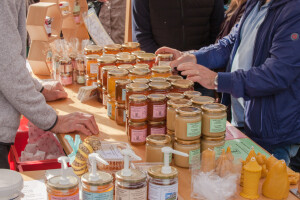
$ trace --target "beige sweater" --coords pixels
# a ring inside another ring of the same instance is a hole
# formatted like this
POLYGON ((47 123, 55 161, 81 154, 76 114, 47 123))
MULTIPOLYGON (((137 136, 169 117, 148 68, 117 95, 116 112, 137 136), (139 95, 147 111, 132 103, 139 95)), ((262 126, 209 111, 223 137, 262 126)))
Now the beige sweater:
POLYGON ((0 143, 13 143, 15 138, 16 132, 19 125, 20 118, 20 114, 22 114, 38 127, 45 130, 49 129, 56 123, 57 117, 56 112, 48 105, 46 103, 44 96, 40 93, 42 86, 37 80, 33 79, 26 68, 26 18, 26 0, 1 0, 0 3, 0 80, 0 143))

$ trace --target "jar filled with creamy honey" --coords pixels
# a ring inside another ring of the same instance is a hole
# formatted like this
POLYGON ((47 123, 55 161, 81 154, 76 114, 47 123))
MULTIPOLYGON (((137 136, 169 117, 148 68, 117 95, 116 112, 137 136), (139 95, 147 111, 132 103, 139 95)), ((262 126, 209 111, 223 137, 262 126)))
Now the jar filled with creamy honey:
POLYGON ((176 138, 175 137, 174 149, 188 154, 189 156, 190 157, 185 157, 179 156, 175 154, 174 157, 174 162, 176 166, 184 168, 189 168, 191 165, 196 164, 200 162, 200 140, 198 139, 190 141, 181 140, 176 138))
POLYGON ((167 111, 167 126, 168 130, 173 131, 175 131, 175 127, 176 113, 176 109, 180 107, 185 107, 193 105, 191 104, 193 103, 189 100, 185 99, 176 99, 174 100, 170 100, 167 102, 168 106, 167 111))
POLYGON ((215 137, 210 137, 202 136, 201 141, 201 152, 203 152, 205 150, 210 149, 214 150, 215 147, 221 147, 225 145, 225 136, 215 137))
POLYGON ((193 97, 191 100, 193 104, 193 106, 200 108, 201 108, 202 105, 207 104, 214 103, 215 101, 215 99, 211 97, 207 96, 201 96, 197 97, 193 97))
POLYGON ((164 156, 161 150, 164 147, 169 146, 167 147, 172 147, 171 141, 171 137, 167 135, 149 135, 146 140, 146 162, 163 162, 164 160, 164 156))

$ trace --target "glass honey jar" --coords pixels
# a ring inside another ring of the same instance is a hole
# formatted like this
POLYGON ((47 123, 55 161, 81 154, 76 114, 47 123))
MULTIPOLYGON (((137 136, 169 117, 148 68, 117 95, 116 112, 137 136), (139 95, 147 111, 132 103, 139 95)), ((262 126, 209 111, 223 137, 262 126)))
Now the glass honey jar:
POLYGON ((116 58, 109 56, 103 56, 97 59, 98 63, 98 80, 101 80, 102 76, 101 77, 102 73, 102 68, 105 66, 112 66, 116 64, 116 58))
POLYGON ((221 147, 225 145, 225 137, 224 135, 219 137, 207 137, 203 135, 201 139, 201 152, 206 151, 204 150, 210 149, 214 150, 215 147, 221 147))
POLYGON ((185 98, 190 99, 195 98, 193 97, 198 97, 202 95, 201 92, 197 91, 188 91, 184 92, 184 94, 185 98))
POLYGON ((71 59, 67 58, 61 58, 59 61, 59 79, 60 83, 64 86, 71 85, 73 82, 73 68, 72 64, 71 59))
POLYGON ((207 96, 201 96, 197 97, 193 97, 191 100, 193 104, 193 106, 200 108, 201 108, 202 105, 207 104, 214 103, 215 101, 215 99, 211 97, 207 96))
POLYGON ((126 108, 128 108, 129 99, 129 95, 130 96, 134 94, 142 94, 147 96, 149 93, 149 86, 147 84, 135 83, 131 83, 126 86, 126 108))
POLYGON ((148 111, 148 107, 147 96, 139 94, 135 94, 130 96, 129 95, 129 100, 128 109, 129 117, 130 121, 135 122, 142 122, 147 121, 148 111))
POLYGON ((186 168, 188 168, 194 164, 196 164, 200 163, 200 141, 199 139, 191 141, 180 140, 180 139, 175 138, 174 149, 175 150, 183 152, 188 154, 189 156, 190 157, 185 157, 179 156, 175 154, 174 157, 174 164, 179 167, 186 168))
POLYGON ((121 79, 127 79, 128 77, 128 71, 123 69, 114 69, 116 70, 112 70, 108 71, 108 76, 107 87, 108 93, 114 100, 115 98, 115 92, 116 80, 121 79))
POLYGON ((98 79, 97 84, 97 99, 99 103, 103 103, 103 93, 102 88, 103 88, 101 83, 98 79))
POLYGON ((180 107, 185 107, 193 105, 191 104, 193 103, 189 100, 185 99, 181 98, 183 99, 179 99, 169 100, 167 103, 168 106, 167 111, 167 126, 168 130, 173 131, 175 131, 175 127, 176 113, 176 109, 180 107))
POLYGON ((163 162, 164 160, 164 155, 161 150, 164 147, 172 147, 171 140, 170 136, 166 135, 148 135, 146 139, 146 162, 163 162))
POLYGON ((120 80, 116 80, 116 101, 119 103, 125 104, 126 98, 126 85, 131 83, 131 80, 125 79, 118 79, 120 80))
POLYGON ((95 45, 87 45, 84 49, 84 55, 88 56, 87 55, 95 54, 99 56, 102 56, 103 52, 103 48, 101 46, 95 45))
POLYGON ((125 56, 130 55, 132 55, 128 52, 121 52, 115 55, 118 57, 125 56))
POLYGON ((102 87, 104 88, 102 88, 103 96, 103 104, 105 108, 106 109, 107 109, 107 105, 108 97, 107 88, 102 87))
POLYGON ((194 82, 186 79, 182 79, 184 80, 177 80, 173 82, 172 83, 172 92, 185 93, 183 92, 189 91, 193 91, 194 89, 194 82))
POLYGON ((86 69, 83 55, 79 55, 76 59, 76 69, 75 67, 76 73, 76 80, 77 84, 84 85, 85 83, 85 77, 86 69))
POLYGON ((118 125, 125 126, 126 120, 126 113, 125 104, 120 103, 116 103, 116 105, 115 110, 116 108, 115 114, 115 118, 116 122, 118 125))
POLYGON ((110 44, 105 46, 104 47, 104 53, 107 54, 113 54, 115 55, 121 52, 121 45, 119 44, 110 44))
POLYGON ((169 66, 154 66, 156 67, 152 67, 151 72, 152 70, 152 77, 161 77, 166 78, 172 75, 171 67, 169 66))
POLYGON ((140 51, 135 51, 131 52, 131 54, 137 57, 139 55, 137 54, 147 53, 144 51, 138 50, 140 51))
POLYGON ((180 93, 168 93, 167 96, 168 101, 169 100, 184 99, 185 95, 184 97, 184 94, 180 93))
POLYGON ((61 179, 61 176, 54 176, 48 180, 46 184, 47 186, 48 199, 50 200, 57 199, 76 200, 79 200, 79 184, 77 178, 73 176, 68 176, 67 179, 69 183, 67 184, 62 184, 60 183, 61 179))
POLYGON ((108 65, 110 66, 104 66, 101 71, 102 75, 101 73, 101 78, 102 84, 104 88, 107 88, 107 83, 108 71, 112 70, 117 69, 117 67, 113 65, 108 65))
POLYGON ((135 63, 134 68, 144 68, 149 69, 149 65, 147 64, 136 64, 135 63))
POLYGON ((148 64, 150 69, 154 66, 156 57, 156 55, 151 53, 145 53, 143 54, 139 54, 137 57, 136 63, 139 64, 148 64))
POLYGON ((144 78, 148 79, 152 77, 151 76, 150 69, 142 68, 134 68, 130 70, 129 78, 132 80, 136 79, 137 78, 144 78))
POLYGON ((86 73, 88 77, 93 78, 97 78, 98 74, 98 67, 97 60, 101 57, 98 55, 93 54, 91 55, 87 55, 86 58, 86 73))
POLYGON ((157 61, 158 65, 165 65, 170 66, 170 64, 174 59, 174 58, 173 54, 166 53, 164 54, 158 54, 157 57, 157 61))
POLYGON ((134 65, 136 64, 136 57, 132 55, 128 54, 130 55, 127 55, 117 56, 117 63, 116 65, 118 66, 123 64, 127 64, 134 65))
POLYGON ((174 148, 175 138, 175 132, 170 130, 167 130, 167 135, 171 137, 171 142, 172 146, 170 147, 174 148))
POLYGON ((176 75, 172 75, 168 77, 167 80, 167 81, 171 82, 169 83, 176 81, 177 80, 181 80, 184 78, 182 76, 176 75))
POLYGON ((134 68, 133 65, 127 64, 121 64, 123 65, 119 65, 118 68, 119 69, 124 69, 128 71, 129 71, 134 68))
POLYGON ((135 79, 131 82, 136 83, 147 84, 151 81, 149 79, 143 78, 137 78, 135 79))
POLYGON ((152 94, 148 95, 148 120, 151 121, 162 121, 166 120, 167 108, 167 100, 166 95, 162 94, 152 94))
POLYGON ((148 121, 148 135, 166 135, 166 122, 164 121, 148 121))
POLYGON ((108 97, 107 104, 107 114, 110 119, 115 120, 115 114, 116 108, 115 110, 116 102, 113 98, 112 99, 109 95, 108 97))
MULTIPOLYGON (((150 80, 150 82, 166 82, 166 78, 162 77, 152 77, 150 80)), ((153 68, 152 67, 152 69, 153 69, 153 68)))
POLYGON ((128 137, 130 144, 135 145, 144 145, 146 143, 147 131, 147 122, 133 122, 129 121, 128 124, 128 137))
POLYGON ((85 79, 85 85, 88 86, 97 86, 97 78, 95 77, 90 77, 86 76, 85 79))
POLYGON ((122 45, 122 52, 128 52, 130 53, 135 51, 139 51, 140 49, 140 44, 137 42, 127 42, 123 44, 122 45))
POLYGON ((149 83, 149 86, 151 90, 150 92, 152 93, 156 93, 165 94, 169 93, 171 88, 171 84, 168 82, 153 82, 149 83))

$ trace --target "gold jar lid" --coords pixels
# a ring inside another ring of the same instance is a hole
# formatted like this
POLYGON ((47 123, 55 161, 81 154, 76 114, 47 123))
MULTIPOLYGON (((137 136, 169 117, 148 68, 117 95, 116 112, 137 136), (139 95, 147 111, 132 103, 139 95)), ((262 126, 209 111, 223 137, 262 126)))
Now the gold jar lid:
POLYGON ((113 76, 119 77, 123 77, 128 75, 128 71, 123 69, 113 69, 115 70, 110 70, 108 71, 108 75, 113 76))
POLYGON ((225 141, 225 134, 224 136, 214 137, 209 137, 202 135, 202 142, 203 140, 210 141, 225 141))
POLYGON ((106 65, 108 66, 103 66, 102 68, 102 72, 112 70, 117 69, 117 67, 113 65, 106 65))
POLYGON ((142 102, 147 100, 147 96, 140 94, 134 94, 129 96, 129 100, 131 100, 137 102, 142 102))
POLYGON ((122 47, 128 49, 135 49, 140 47, 140 44, 137 42, 127 42, 123 44, 122 43, 122 47))
POLYGON ((96 61, 101 57, 99 55, 95 54, 89 54, 91 55, 87 55, 86 58, 88 60, 96 60, 96 61))
POLYGON ((194 97, 191 99, 192 103, 197 105, 201 105, 209 103, 214 103, 215 101, 215 99, 211 97, 207 96, 201 96, 197 97, 194 97))
POLYGON ((85 173, 81 178, 81 180, 84 184, 92 186, 101 186, 106 185, 112 183, 113 179, 113 176, 110 174, 105 172, 99 171, 96 172, 97 174, 100 178, 99 180, 95 181, 90 181, 89 176, 90 176, 90 172, 85 173))
POLYGON ((180 107, 176 109, 176 113, 181 116, 191 117, 192 116, 197 116, 201 114, 201 109, 197 107, 189 106, 190 107, 184 106, 186 107, 180 107))
POLYGON ((101 57, 97 59, 98 64, 103 64, 101 63, 108 64, 114 64, 115 63, 117 59, 115 57, 109 56, 101 56, 101 57))
POLYGON ((131 176, 123 176, 122 174, 122 170, 118 171, 115 175, 116 175, 116 180, 129 183, 134 183, 145 182, 147 177, 145 173, 139 170, 135 169, 130 169, 131 171, 131 176))
POLYGON ((124 103, 120 103, 116 102, 116 109, 117 107, 123 109, 121 108, 125 108, 125 104, 124 103))
POLYGON ((131 83, 131 80, 129 79, 119 79, 117 80, 116 81, 116 85, 126 85, 131 83))
POLYGON ((148 84, 149 83, 149 79, 143 78, 137 78, 133 80, 133 83, 139 83, 148 84))
POLYGON ((123 65, 119 65, 118 68, 120 69, 124 69, 129 71, 129 70, 133 69, 133 66, 129 64, 121 64, 123 65))
POLYGON ((184 91, 184 96, 185 96, 189 99, 196 97, 198 97, 202 95, 202 93, 198 91, 186 91, 185 93, 184 91))
POLYGON ((140 127, 138 126, 143 126, 147 125, 147 122, 133 122, 129 120, 128 122, 129 126, 140 127))
POLYGON ((150 79, 150 82, 166 82, 166 78, 160 77, 154 77, 150 79))
POLYGON ((66 184, 60 184, 61 176, 55 176, 51 178, 47 181, 47 186, 52 189, 57 190, 65 190, 72 189, 78 186, 79 183, 78 182, 77 178, 73 176, 69 176, 67 177, 69 181, 69 184, 65 185, 66 184))
POLYGON ((167 96, 168 100, 183 99, 184 97, 185 96, 181 93, 168 93, 167 96))
POLYGON ((205 104, 201 106, 201 108, 204 112, 215 113, 226 112, 227 108, 225 105, 217 103, 212 103, 208 104, 205 104))
POLYGON ((166 95, 162 94, 150 94, 149 96, 148 94, 148 99, 151 101, 155 101, 153 102, 158 101, 164 101, 166 99, 166 95))
POLYGON ((131 52, 131 54, 136 56, 136 58, 139 54, 146 53, 145 51, 135 51, 131 52))
POLYGON ((110 45, 106 45, 104 48, 105 50, 112 51, 116 51, 121 50, 121 45, 119 44, 108 44, 110 45))
POLYGON ((171 88, 171 84, 168 82, 150 82, 149 85, 150 88, 153 89, 164 90, 169 89, 171 88))
POLYGON ((171 136, 172 137, 176 136, 175 135, 175 131, 172 131, 168 129, 167 131, 167 135, 171 136))
POLYGON ((140 76, 145 75, 146 75, 150 73, 150 69, 142 68, 134 68, 130 70, 130 73, 136 75, 142 75, 140 76))
POLYGON ((171 166, 171 173, 167 174, 162 173, 162 169, 163 165, 157 165, 159 166, 154 166, 149 168, 148 171, 148 175, 154 178, 161 179, 172 179, 177 177, 178 176, 178 172, 176 168, 171 166))
POLYGON ((63 57, 65 58, 61 58, 59 61, 59 64, 62 65, 67 64, 71 64, 71 59, 66 57, 63 57))
POLYGON ((126 87, 126 88, 128 91, 139 92, 148 90, 149 88, 148 84, 136 83, 130 83, 132 84, 128 84, 126 87))
POLYGON ((175 138, 175 140, 178 144, 185 145, 189 145, 200 144, 200 139, 188 141, 184 140, 181 140, 177 138, 175 138))
POLYGON ((170 100, 167 102, 168 106, 175 108, 183 107, 187 107, 192 105, 192 102, 190 100, 186 99, 176 99, 174 100, 170 100))
POLYGON ((167 81, 172 82, 176 81, 177 80, 183 80, 183 77, 178 75, 172 75, 168 77, 167 80, 167 81))
POLYGON ((135 68, 144 68, 149 69, 149 65, 144 63, 137 63, 139 64, 135 64, 134 67, 135 68))
POLYGON ((167 123, 164 121, 148 121, 149 126, 150 125, 155 125, 153 126, 158 125, 164 125, 167 123))
POLYGON ((184 79, 180 80, 174 80, 176 81, 172 82, 172 86, 178 87, 181 88, 189 88, 194 86, 194 82, 190 80, 184 79))
POLYGON ((163 54, 158 54, 157 56, 158 58, 169 59, 173 59, 174 55, 172 54, 167 53, 163 54))
POLYGON ((171 71, 171 67, 169 66, 156 66, 151 68, 152 72, 159 73, 170 73, 171 71))
POLYGON ((115 55, 118 57, 127 56, 128 55, 132 55, 128 52, 121 52, 115 55))
POLYGON ((97 52, 102 51, 102 47, 97 45, 87 45, 84 49, 85 52, 89 53, 93 53, 97 52))
POLYGON ((166 145, 171 143, 171 137, 168 135, 149 135, 148 137, 147 135, 146 142, 148 144, 160 146, 166 146, 166 145))
POLYGON ((130 54, 128 55, 117 56, 117 61, 120 62, 134 62, 136 59, 137 58, 133 55, 130 54))
POLYGON ((140 54, 136 57, 139 59, 143 61, 151 61, 156 59, 156 55, 152 53, 142 53, 144 54, 140 54))

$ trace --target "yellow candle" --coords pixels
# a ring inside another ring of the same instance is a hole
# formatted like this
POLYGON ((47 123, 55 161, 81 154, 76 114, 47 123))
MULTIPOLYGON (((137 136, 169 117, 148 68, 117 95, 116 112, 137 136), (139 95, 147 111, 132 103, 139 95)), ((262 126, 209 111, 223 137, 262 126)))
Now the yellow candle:
POLYGON ((230 161, 227 155, 227 151, 226 154, 224 149, 223 148, 222 153, 216 162, 216 171, 217 175, 220 175, 218 176, 223 177, 232 172, 230 171, 235 169, 233 169, 233 165, 232 161, 230 161))
POLYGON ((272 155, 267 159, 266 165, 268 170, 270 170, 273 166, 278 160, 272 155))
POLYGON ((234 156, 232 154, 231 150, 231 146, 228 146, 227 150, 226 151, 226 155, 228 159, 228 160, 233 161, 234 160, 234 156))
POLYGON ((202 152, 201 163, 201 171, 205 172, 209 172, 215 169, 215 151, 210 149, 208 149, 202 152))

